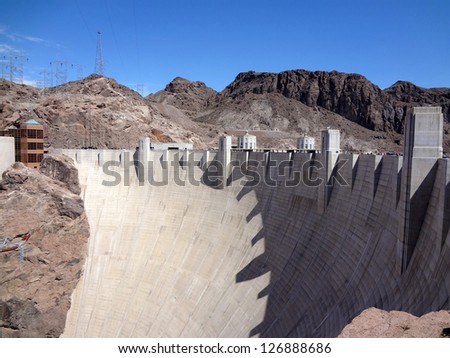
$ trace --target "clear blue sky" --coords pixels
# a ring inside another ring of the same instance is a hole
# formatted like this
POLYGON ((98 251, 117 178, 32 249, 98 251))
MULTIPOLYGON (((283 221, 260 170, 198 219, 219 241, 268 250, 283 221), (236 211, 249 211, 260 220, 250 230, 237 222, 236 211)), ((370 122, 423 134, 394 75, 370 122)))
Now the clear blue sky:
POLYGON ((131 87, 139 83, 144 84, 146 93, 161 89, 176 76, 202 81, 216 90, 221 90, 234 79, 238 73, 251 70, 277 72, 290 69, 335 70, 362 74, 383 89, 400 80, 407 80, 424 87, 450 87, 450 0, 361 0, 357 1, 335 0, 191 0, 187 1, 175 0, 57 0, 1 0, 0 13, 0 54, 2 59, 11 50, 22 50, 27 58, 24 63, 24 79, 28 84, 43 78, 42 71, 49 70, 51 61, 68 60, 68 80, 77 79, 77 70, 70 65, 83 65, 84 76, 94 72, 97 32, 101 30, 105 75, 131 87))

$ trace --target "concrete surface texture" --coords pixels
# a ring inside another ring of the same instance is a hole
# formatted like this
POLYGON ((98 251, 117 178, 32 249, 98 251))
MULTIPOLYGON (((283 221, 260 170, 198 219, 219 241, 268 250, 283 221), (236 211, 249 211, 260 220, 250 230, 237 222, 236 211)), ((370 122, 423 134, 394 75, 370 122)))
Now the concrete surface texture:
POLYGON ((0 137, 0 175, 11 165, 15 162, 15 145, 14 138, 12 137, 0 137))
MULTIPOLYGON (((102 185, 103 180, 112 181, 96 164, 99 155, 94 151, 82 151, 83 157, 78 157, 78 166, 85 205, 91 228, 89 252, 83 277, 73 295, 73 304, 69 314, 64 336, 89 337, 120 337, 247 336, 255 322, 260 322, 264 317, 266 298, 258 299, 257 294, 269 284, 270 276, 268 272, 252 282, 236 283, 236 274, 250 262, 264 252, 263 241, 252 247, 251 240, 263 228, 261 217, 255 217, 250 223, 246 218, 257 202, 255 194, 248 195, 239 202, 237 196, 241 188, 237 185, 220 191, 203 185, 196 188, 188 183, 184 188, 173 183, 173 171, 169 170, 169 184, 160 186, 147 184, 140 187, 132 168, 130 186, 119 185, 110 187, 102 185)), ((162 178, 161 160, 166 152, 151 152, 156 182, 162 178)), ((102 158, 118 160, 117 152, 104 152, 102 158)), ((199 179, 202 173, 198 167, 194 170, 199 179)))
POLYGON ((415 142, 407 141, 406 160, 396 156, 336 154, 330 140, 322 153, 250 152, 231 151, 230 137, 221 138, 219 152, 198 151, 149 151, 144 139, 137 154, 124 151, 65 151, 76 160, 91 231, 88 256, 83 276, 74 292, 64 334, 70 337, 336 337, 348 322, 368 307, 406 311, 417 316, 433 311, 450 309, 450 160, 438 158, 439 147, 425 158, 411 153, 422 153, 415 145, 431 147, 441 128, 439 113, 433 109, 411 112, 407 136, 415 142))
MULTIPOLYGON (((399 225, 404 223, 400 203, 401 158, 394 156, 377 157, 372 155, 339 155, 347 161, 340 171, 348 185, 335 185, 328 190, 328 201, 322 211, 319 201, 322 188, 312 185, 320 175, 315 163, 322 156, 304 153, 231 152, 231 161, 248 159, 243 176, 235 166, 230 171, 229 185, 220 190, 208 185, 176 185, 174 173, 185 179, 189 167, 168 170, 168 184, 157 184, 163 176, 164 159, 172 159, 177 151, 149 152, 153 167, 148 175, 154 183, 140 185, 132 166, 130 170, 129 186, 124 185, 124 173, 128 165, 118 164, 125 152, 117 151, 66 151, 76 160, 91 230, 88 256, 84 273, 74 293, 66 325, 64 337, 335 337, 349 321, 366 308, 373 306, 388 310, 403 310, 418 316, 433 310, 449 309, 450 283, 450 237, 448 233, 448 214, 450 167, 447 159, 436 160, 436 172, 424 219, 410 263, 404 272, 398 270, 399 225), (115 171, 123 177, 119 185, 107 186, 116 179, 97 164, 99 159, 117 161, 115 171), (304 181, 292 187, 293 178, 302 176, 304 181), (271 161, 289 164, 268 167, 271 161)), ((213 152, 191 152, 197 164, 213 164, 217 153, 213 152)), ((197 178, 204 176, 199 166, 191 166, 197 178)), ((174 161, 182 164, 187 161, 182 157, 174 161)))

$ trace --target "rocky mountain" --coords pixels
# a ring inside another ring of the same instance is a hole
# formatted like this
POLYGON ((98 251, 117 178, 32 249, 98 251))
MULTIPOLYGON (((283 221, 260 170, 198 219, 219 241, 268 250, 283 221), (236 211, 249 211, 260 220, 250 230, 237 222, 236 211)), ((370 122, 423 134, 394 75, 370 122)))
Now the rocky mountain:
POLYGON ((217 146, 219 136, 226 133, 235 137, 247 129, 257 136, 259 147, 272 148, 295 148, 297 136, 307 133, 319 140, 320 130, 326 127, 339 128, 342 133, 342 149, 358 152, 402 152, 402 132, 407 109, 412 106, 429 105, 438 105, 443 108, 445 123, 444 151, 450 153, 450 88, 428 89, 418 87, 408 82, 398 82, 383 91, 361 75, 336 72, 292 70, 278 73, 254 72, 241 73, 222 92, 217 92, 201 82, 194 82, 177 77, 162 90, 143 98, 136 92, 118 83, 112 79, 95 75, 57 87, 41 90, 0 80, 0 128, 20 123, 32 117, 44 123, 47 130, 46 144, 52 147, 72 147, 93 146, 101 148, 134 148, 140 136, 148 136, 155 142, 165 142, 176 141, 193 143, 195 148, 203 149, 217 146))
POLYGON ((183 110, 192 116, 195 116, 205 110, 209 107, 213 98, 217 95, 216 91, 208 87, 202 82, 193 82, 180 77, 177 77, 167 85, 164 90, 159 91, 154 94, 147 96, 151 101, 170 105, 183 110))
POLYGON ((32 87, 10 83, 0 78, 0 128, 4 129, 11 125, 17 125, 33 117, 45 125, 45 142, 48 147, 63 148, 79 148, 85 146, 94 146, 100 148, 134 148, 137 144, 140 137, 147 136, 158 142, 164 141, 168 142, 173 141, 190 142, 200 148, 206 147, 203 131, 184 113, 175 107, 169 105, 151 104, 137 93, 118 83, 112 79, 95 75, 91 75, 83 80, 71 82, 57 87, 41 90, 32 87))
POLYGON ((21 240, 13 237, 30 231, 31 236, 24 246, 24 261, 20 262, 19 251, 0 252, 0 337, 58 337, 63 331, 72 293, 81 275, 86 253, 89 234, 89 226, 82 201, 79 195, 78 173, 70 159, 62 156, 48 156, 43 162, 40 171, 27 168, 22 163, 17 163, 3 174, 0 184, 0 235, 2 244, 7 237, 10 242, 21 240))
MULTIPOLYGON (((253 130, 259 140, 271 147, 278 142, 278 147, 293 147, 295 138, 304 133, 314 136, 318 139, 320 129, 330 126, 340 129, 343 135, 343 145, 345 149, 367 152, 402 151, 402 140, 403 126, 407 109, 412 106, 433 105, 442 105, 445 120, 444 129, 447 134, 450 128, 450 89, 424 89, 405 82, 398 82, 384 91, 361 75, 336 72, 293 70, 279 73, 256 72, 252 71, 239 74, 234 81, 218 94, 207 88, 203 83, 193 82, 178 78, 169 84, 165 89, 147 97, 150 102, 169 104, 179 109, 195 121, 204 125, 212 125, 223 129, 229 134, 238 134, 247 129, 253 130)), ((450 149, 450 141, 447 135, 444 145, 447 151, 450 149)))
MULTIPOLYGON (((219 93, 202 83, 176 78, 161 91, 143 98, 139 94, 109 78, 93 75, 82 80, 43 90, 16 84, 0 79, 0 129, 19 124, 30 118, 35 118, 44 124, 46 129, 46 147, 73 148, 92 145, 101 148, 133 148, 141 136, 150 136, 153 141, 166 142, 173 141, 192 142, 197 149, 217 146, 219 136, 224 133, 237 135, 248 129, 257 135, 259 147, 292 148, 299 134, 307 133, 318 138, 320 129, 328 126, 342 130, 342 149, 369 152, 401 151, 401 134, 407 108, 418 105, 442 105, 446 122, 445 150, 450 153, 449 125, 450 89, 425 89, 408 82, 398 82, 383 91, 361 75, 331 72, 295 70, 276 74, 250 72, 239 74, 233 82, 219 93)), ((20 262, 17 251, 0 254, 0 337, 58 337, 64 328, 66 313, 70 305, 70 296, 81 274, 89 228, 81 199, 76 170, 67 158, 49 156, 43 162, 40 171, 31 170, 18 163, 4 173, 0 185, 0 236, 9 238, 31 230, 32 236, 26 247, 24 263, 20 262)), ((403 330, 406 337, 422 324, 416 322, 414 317, 405 317, 405 323, 397 324, 396 318, 388 318, 387 334, 396 335, 403 330)), ((378 336, 385 333, 374 333, 366 327, 366 322, 376 322, 376 317, 369 312, 342 333, 343 337, 356 334, 352 327, 363 327, 368 336, 378 336)), ((431 336, 436 336, 438 331, 433 329, 431 336)))
POLYGON ((258 73, 253 71, 239 74, 236 78, 222 93, 227 96, 237 98, 247 93, 261 94, 268 93, 278 93, 287 98, 294 99, 311 107, 319 106, 342 116, 371 130, 386 131, 394 130, 398 133, 402 133, 407 107, 415 105, 442 105, 446 122, 450 121, 450 89, 424 89, 407 82, 398 82, 384 91, 359 74, 350 74, 333 71, 332 72, 318 71, 293 70, 279 73, 258 73))
POLYGON ((177 78, 167 85, 165 89, 147 97, 150 104, 157 104, 176 108, 181 111, 209 133, 224 133, 234 136, 240 135, 249 129, 258 137, 259 146, 269 148, 295 148, 297 136, 306 133, 319 139, 321 129, 329 126, 340 129, 342 133, 343 147, 349 150, 359 150, 369 152, 394 150, 400 151, 401 147, 394 142, 400 140, 401 136, 391 133, 380 135, 337 114, 318 106, 312 107, 294 99, 288 98, 279 93, 254 93, 250 91, 243 90, 236 94, 232 95, 228 92, 229 86, 219 94, 200 82, 192 82, 181 78, 177 78))

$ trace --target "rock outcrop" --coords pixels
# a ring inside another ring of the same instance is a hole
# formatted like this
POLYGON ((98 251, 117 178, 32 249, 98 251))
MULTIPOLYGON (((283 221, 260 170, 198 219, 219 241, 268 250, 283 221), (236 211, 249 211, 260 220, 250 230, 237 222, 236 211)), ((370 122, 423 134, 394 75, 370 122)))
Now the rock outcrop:
POLYGON ((443 329, 450 327, 450 311, 443 311, 431 312, 420 317, 405 312, 397 311, 384 311, 373 307, 365 310, 358 316, 353 319, 343 330, 338 337, 343 338, 433 338, 442 337, 443 329))
POLYGON ((319 106, 342 116, 369 129, 381 131, 394 130, 400 134, 403 130, 403 124, 406 114, 406 107, 414 105, 442 105, 445 119, 450 120, 450 89, 426 89, 418 87, 406 82, 398 82, 384 91, 361 75, 344 73, 334 71, 330 72, 320 71, 291 70, 278 73, 258 73, 253 71, 239 74, 233 82, 222 93, 233 98, 237 98, 245 93, 254 93, 258 94, 271 93, 278 93, 288 98, 294 99, 312 107, 319 106))
POLYGON ((48 177, 63 183, 66 185, 68 190, 77 195, 81 193, 79 182, 77 169, 73 165, 73 161, 65 156, 52 154, 48 154, 43 160, 40 167, 40 172, 48 177))
POLYGON ((164 89, 148 96, 147 99, 152 102, 168 104, 188 112, 195 117, 197 115, 209 107, 213 98, 217 95, 216 91, 208 87, 202 82, 198 81, 194 82, 180 77, 177 77, 169 83, 164 89))
POLYGON ((76 194, 81 191, 77 184, 78 176, 77 170, 70 163, 70 159, 59 156, 53 156, 46 159, 41 172, 25 167, 22 163, 17 163, 4 173, 0 185, 0 237, 5 238, 12 238, 20 233, 31 232, 31 237, 24 247, 25 260, 21 262, 17 251, 0 253, 0 270, 2 274, 0 278, 0 337, 57 337, 63 332, 67 312, 70 306, 70 297, 81 275, 86 253, 89 234, 89 226, 84 210, 83 200, 76 194))

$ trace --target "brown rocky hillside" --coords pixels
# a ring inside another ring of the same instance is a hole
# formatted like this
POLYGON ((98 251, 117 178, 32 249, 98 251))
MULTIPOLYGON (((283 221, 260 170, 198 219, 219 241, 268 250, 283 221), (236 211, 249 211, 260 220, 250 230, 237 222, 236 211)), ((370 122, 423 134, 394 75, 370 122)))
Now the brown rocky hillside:
POLYGON ((34 118, 46 125, 46 145, 53 147, 72 148, 90 146, 101 148, 134 148, 137 144, 139 137, 146 136, 157 142, 189 142, 199 149, 217 147, 219 136, 226 133, 235 136, 248 129, 258 137, 258 147, 273 148, 295 148, 297 137, 306 133, 319 139, 320 130, 326 127, 339 128, 342 133, 342 149, 360 152, 402 152, 402 131, 407 108, 422 105, 442 105, 446 121, 445 126, 444 150, 449 154, 450 148, 450 111, 450 88, 424 89, 407 82, 398 82, 384 91, 360 75, 335 72, 293 70, 279 73, 266 73, 248 72, 239 74, 234 81, 221 92, 217 92, 200 82, 194 82, 177 77, 162 90, 143 98, 136 92, 109 78, 93 75, 82 80, 43 90, 0 80, 0 129, 34 118))
POLYGON ((0 252, 0 337, 58 337, 64 330, 67 311, 70 307, 71 295, 81 275, 87 250, 87 242, 89 235, 89 226, 83 202, 79 196, 80 190, 77 171, 69 158, 61 156, 48 156, 43 163, 40 171, 27 168, 22 163, 17 163, 4 173, 0 185, 0 231, 1 243, 6 238, 13 238, 17 235, 30 231, 32 235, 24 247, 25 260, 21 263, 18 251, 0 252))
POLYGON ((190 118, 177 108, 168 105, 150 104, 137 93, 109 78, 92 75, 82 80, 71 82, 60 86, 43 90, 39 90, 28 86, 14 84, 0 79, 0 129, 19 124, 33 117, 45 125, 46 133, 45 141, 48 146, 58 148, 79 148, 85 146, 92 146, 100 148, 133 148, 137 145, 139 137, 148 136, 155 140, 190 142, 200 148, 204 147, 204 135, 198 135, 203 132, 190 118))
POLYGON ((207 110, 210 105, 213 98, 217 95, 216 91, 208 87, 202 82, 193 82, 179 77, 177 77, 167 85, 164 90, 159 91, 149 97, 153 100, 152 101, 173 106, 184 111, 194 117, 203 111, 207 110))
POLYGON ((268 146, 281 147, 292 147, 297 136, 306 133, 319 139, 319 133, 322 128, 330 126, 342 130, 343 149, 370 152, 402 151, 402 132, 407 109, 413 106, 438 105, 443 108, 445 122, 444 127, 446 135, 444 145, 446 152, 450 150, 450 139, 448 135, 450 127, 450 89, 424 89, 405 82, 398 82, 384 91, 360 75, 335 72, 293 70, 279 73, 260 73, 251 71, 239 74, 234 81, 221 92, 216 94, 202 83, 195 83, 177 78, 163 90, 147 97, 150 103, 169 103, 200 124, 216 126, 230 134, 238 134, 247 129, 253 130, 259 141, 268 146))
POLYGON ((318 71, 293 70, 279 73, 263 73, 249 72, 239 74, 233 82, 224 90, 222 94, 236 98, 246 93, 262 94, 267 93, 278 93, 287 98, 295 99, 311 107, 319 106, 342 116, 369 129, 384 131, 394 130, 401 133, 406 112, 406 107, 412 105, 439 105, 443 107, 444 117, 448 123, 450 119, 450 89, 446 88, 438 89, 424 89, 407 82, 400 81, 384 91, 359 74, 350 74, 333 71, 332 72, 318 71))

